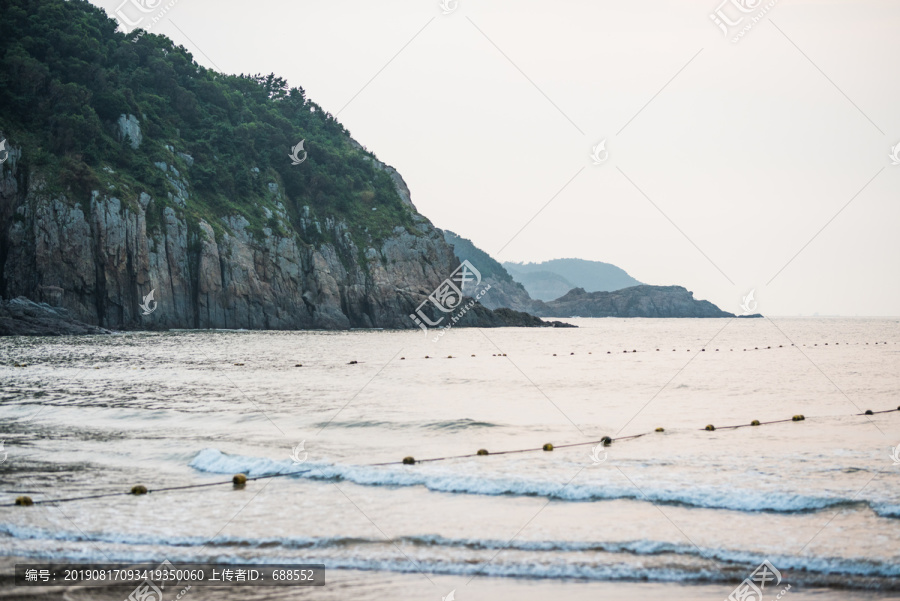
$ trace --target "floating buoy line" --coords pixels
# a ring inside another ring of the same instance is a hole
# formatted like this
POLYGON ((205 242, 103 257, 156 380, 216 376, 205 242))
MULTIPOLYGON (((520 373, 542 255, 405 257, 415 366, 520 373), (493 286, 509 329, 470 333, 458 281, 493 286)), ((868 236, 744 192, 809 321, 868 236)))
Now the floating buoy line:
MULTIPOLYGON (((13 503, 0 504, 0 507, 25 506, 59 503, 123 496, 139 496, 152 493, 182 491, 216 486, 231 485, 238 490, 245 488, 247 483, 253 481, 306 474, 315 470, 314 468, 290 472, 283 472, 252 477, 241 474, 234 475, 231 480, 153 489, 149 489, 143 485, 135 485, 127 492, 118 492, 36 501, 25 495, 17 497, 13 503)), ((486 449, 479 449, 475 453, 416 460, 413 456, 406 456, 400 461, 366 464, 362 465, 366 467, 375 467, 395 465, 411 465, 457 459, 496 455, 506 455, 540 451, 551 452, 557 449, 594 445, 610 446, 615 441, 623 441, 635 439, 653 434, 652 431, 638 434, 615 438, 605 436, 598 440, 586 442, 557 445, 548 442, 541 447, 491 452, 486 449)), ((700 431, 732 430, 747 427, 754 427, 781 423, 807 421, 806 417, 800 413, 790 418, 763 422, 754 419, 751 423, 716 427, 711 423, 700 431)), ((869 410, 851 416, 868 416, 896 412, 900 412, 900 405, 895 409, 877 411, 869 410)), ((664 427, 657 427, 654 432, 659 433, 665 432, 664 427)), ((829 418, 838 416, 818 416, 818 418, 829 418)))
MULTIPOLYGON (((868 345, 877 346, 884 346, 896 343, 883 341, 871 343, 867 342, 846 343, 817 343, 797 345, 793 343, 786 345, 767 345, 763 347, 758 346, 743 348, 715 348, 699 347, 700 352, 732 352, 737 351, 741 352, 783 349, 788 349, 793 347, 820 348, 827 346, 831 348, 839 346, 864 346, 868 345)), ((630 354, 654 352, 662 352, 668 349, 662 348, 639 350, 635 349, 618 351, 598 351, 598 355, 630 354)), ((17 368, 38 367, 40 366, 16 362, 11 366, 17 368)), ((346 365, 360 365, 366 362, 351 359, 346 365)), ((248 364, 242 362, 235 362, 231 364, 236 367, 244 367, 248 364)), ((491 357, 507 357, 507 353, 493 353, 491 357)), ((686 352, 691 352, 690 348, 680 349, 672 348, 671 352, 682 350, 686 352)), ((552 357, 568 355, 564 353, 551 353, 552 357)), ((298 368, 304 367, 303 363, 297 363, 292 366, 298 368)), ((431 359, 438 358, 426 354, 423 359, 431 359)), ((449 355, 445 359, 455 359, 460 357, 449 355)), ((575 356, 576 352, 569 352, 568 356, 575 356)), ((403 356, 398 359, 406 361, 407 357, 403 356)), ((594 351, 588 351, 586 355, 592 355, 594 351)), ((93 368, 100 370, 100 365, 93 368)), ((475 353, 469 356, 475 358, 475 353)))

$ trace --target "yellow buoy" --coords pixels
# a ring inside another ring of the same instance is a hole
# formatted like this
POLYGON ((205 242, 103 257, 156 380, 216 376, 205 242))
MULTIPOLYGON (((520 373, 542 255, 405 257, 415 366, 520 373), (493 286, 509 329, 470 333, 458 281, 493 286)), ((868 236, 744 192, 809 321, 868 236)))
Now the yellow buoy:
POLYGON ((761 425, 759 420, 753 420, 750 425, 753 426, 757 426, 761 425))
POLYGON ((148 493, 148 489, 145 486, 141 485, 136 485, 131 488, 131 494, 136 495, 143 495, 148 493))
POLYGON ((659 427, 654 431, 659 432, 663 432, 665 431, 663 427, 659 427))
POLYGON ((243 474, 234 475, 232 480, 233 484, 236 489, 244 488, 247 482, 247 476, 243 474))
POLYGON ((797 421, 803 421, 806 419, 805 418, 802 414, 798 414, 793 416, 792 420, 796 422, 797 421))
POLYGON ((543 445, 543 451, 552 451, 555 449, 554 448, 553 444, 549 443, 547 443, 543 445))
POLYGON ((402 463, 405 465, 412 465, 416 463, 415 459, 411 456, 408 456, 403 459, 402 463))
POLYGON ((479 449, 476 454, 479 456, 482 456, 489 455, 489 452, 485 449, 479 449))
POLYGON ((708 431, 713 431, 716 429, 714 425, 710 424, 708 425, 707 425, 705 429, 708 431))
POLYGON ((30 496, 20 496, 15 499, 15 506, 32 506, 34 503, 30 496))

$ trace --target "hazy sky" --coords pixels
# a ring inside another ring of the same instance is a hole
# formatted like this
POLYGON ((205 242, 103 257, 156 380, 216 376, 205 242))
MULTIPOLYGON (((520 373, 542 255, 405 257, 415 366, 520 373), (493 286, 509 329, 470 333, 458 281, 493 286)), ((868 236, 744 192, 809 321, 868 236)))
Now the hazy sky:
MULTIPOLYGON (((357 140, 400 171, 412 190, 414 204, 436 225, 469 238, 500 261, 535 261, 571 256, 614 263, 645 283, 682 285, 725 309, 739 313, 741 298, 754 288, 759 311, 772 315, 900 315, 900 203, 900 169, 888 156, 900 140, 900 83, 895 64, 900 56, 900 4, 895 0, 732 0, 720 7, 730 21, 744 17, 727 38, 710 18, 721 0, 617 2, 603 1, 459 0, 450 14, 443 14, 439 0, 268 0, 252 3, 229 0, 177 0, 152 30, 185 45, 202 65, 231 73, 276 72, 339 118, 357 140), (596 166, 590 156, 593 147, 605 139, 609 158, 596 166), (768 11, 736 44, 730 39, 770 4, 768 11)), ((124 0, 97 0, 111 15, 124 0)))

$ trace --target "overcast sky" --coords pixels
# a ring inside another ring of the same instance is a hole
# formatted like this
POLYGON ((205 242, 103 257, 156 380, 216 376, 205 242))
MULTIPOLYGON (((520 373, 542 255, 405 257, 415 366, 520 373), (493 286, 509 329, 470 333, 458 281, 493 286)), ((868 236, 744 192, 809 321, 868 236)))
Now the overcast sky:
MULTIPOLYGON (((415 205, 436 225, 467 237, 500 261, 535 261, 571 257, 611 262, 647 284, 679 284, 728 311, 739 312, 741 298, 754 288, 760 311, 772 315, 900 315, 900 169, 888 156, 900 139, 900 85, 896 62, 900 56, 900 3, 895 0, 727 0, 720 13, 734 23, 727 38, 710 17, 722 0, 671 0, 451 1, 444 15, 439 0, 268 0, 252 3, 230 0, 178 0, 152 29, 187 47, 201 64, 230 73, 277 73, 336 116, 362 144, 399 170, 411 188, 415 205), (605 139, 608 158, 597 166, 591 158, 592 148, 605 139), (731 40, 747 24, 753 25, 737 43, 731 40), (771 6, 755 24, 751 19, 771 6)), ((94 0, 112 15, 123 0, 94 0)))

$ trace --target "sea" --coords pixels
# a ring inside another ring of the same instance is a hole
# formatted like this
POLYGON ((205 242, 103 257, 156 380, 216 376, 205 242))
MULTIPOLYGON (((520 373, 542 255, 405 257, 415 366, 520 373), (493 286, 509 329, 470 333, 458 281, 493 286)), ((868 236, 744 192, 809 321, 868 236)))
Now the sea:
POLYGON ((324 565, 324 586, 195 586, 187 591, 167 589, 162 601, 217 599, 413 599, 426 601, 588 599, 830 600, 900 599, 900 319, 786 318, 753 319, 569 319, 577 328, 452 328, 439 337, 419 331, 196 331, 134 332, 94 337, 9 337, 0 340, 0 599, 124 599, 123 588, 105 585, 16 587, 11 575, 15 564, 96 564, 163 563, 324 565), (237 473, 250 478, 243 488, 230 483, 237 473), (28 495, 34 506, 15 506, 15 498, 28 495), (139 484, 150 494, 127 494, 139 484))

